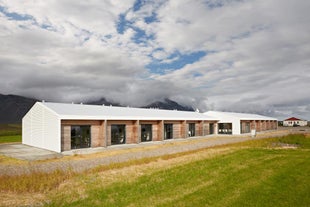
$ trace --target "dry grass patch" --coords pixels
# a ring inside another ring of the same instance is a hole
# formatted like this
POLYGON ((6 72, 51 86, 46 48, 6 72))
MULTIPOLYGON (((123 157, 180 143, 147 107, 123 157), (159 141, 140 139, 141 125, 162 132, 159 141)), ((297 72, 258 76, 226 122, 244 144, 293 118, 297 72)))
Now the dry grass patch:
POLYGON ((26 193, 18 194, 18 195, 14 193, 4 193, 6 194, 1 194, 1 198, 0 205, 3 207, 23 206, 42 206, 45 201, 46 197, 44 194, 40 193, 26 193))
POLYGON ((0 155, 0 164, 3 165, 22 165, 27 164, 27 161, 20 160, 13 158, 2 155, 0 155))
POLYGON ((1 175, 0 177, 0 181, 1 185, 0 188, 0 192, 21 193, 45 193, 50 191, 57 187, 63 182, 68 179, 73 177, 75 175, 73 172, 69 171, 65 172, 60 170, 56 170, 56 171, 50 173, 36 172, 35 171, 31 173, 22 175, 12 175, 14 176, 6 175, 1 175))

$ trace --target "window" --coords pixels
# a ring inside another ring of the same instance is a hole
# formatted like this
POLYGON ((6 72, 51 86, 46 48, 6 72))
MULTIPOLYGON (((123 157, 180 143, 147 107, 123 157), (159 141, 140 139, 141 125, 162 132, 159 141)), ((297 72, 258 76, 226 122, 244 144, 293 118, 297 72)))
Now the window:
POLYGON ((152 124, 142 124, 141 127, 141 142, 152 141, 152 124))
POLYGON ((119 144, 125 144, 126 142, 126 134, 125 125, 111 125, 111 143, 112 145, 119 144))
POLYGON ((232 123, 219 123, 218 126, 219 126, 219 130, 218 133, 221 134, 232 134, 232 123))
POLYGON ((88 125, 86 126, 71 126, 71 149, 88 148, 91 146, 91 139, 90 126, 88 125))
POLYGON ((195 136, 195 123, 189 123, 189 127, 188 136, 191 137, 195 136))
POLYGON ((172 139, 173 137, 173 124, 164 124, 164 139, 172 139))

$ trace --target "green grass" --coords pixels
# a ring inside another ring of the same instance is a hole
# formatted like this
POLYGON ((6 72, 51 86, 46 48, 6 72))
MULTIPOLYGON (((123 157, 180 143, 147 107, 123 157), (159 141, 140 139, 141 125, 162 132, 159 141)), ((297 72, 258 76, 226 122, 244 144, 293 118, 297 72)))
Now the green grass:
MULTIPOLYGON (((51 198, 51 201, 45 206, 168 206, 270 206, 310 206, 310 138, 303 135, 291 135, 281 138, 276 138, 250 141, 230 153, 221 155, 158 171, 151 172, 132 180, 126 180, 110 183, 105 183, 95 176, 82 175, 78 178, 83 181, 90 183, 86 185, 84 196, 72 198, 64 194, 60 194, 51 198), (273 144, 278 142, 298 145, 299 149, 274 149, 270 148, 273 144), (90 182, 90 176, 94 179, 90 182)), ((232 145, 236 148, 237 144, 232 145)))
POLYGON ((6 136, 17 135, 21 135, 22 133, 22 125, 20 124, 0 124, 0 136, 6 136))
POLYGON ((21 135, 14 135, 12 136, 0 136, 0 143, 6 143, 17 142, 21 142, 22 140, 22 139, 21 135))
POLYGON ((20 142, 21 142, 22 138, 21 137, 22 132, 22 128, 21 124, 0 124, 0 143, 20 142))

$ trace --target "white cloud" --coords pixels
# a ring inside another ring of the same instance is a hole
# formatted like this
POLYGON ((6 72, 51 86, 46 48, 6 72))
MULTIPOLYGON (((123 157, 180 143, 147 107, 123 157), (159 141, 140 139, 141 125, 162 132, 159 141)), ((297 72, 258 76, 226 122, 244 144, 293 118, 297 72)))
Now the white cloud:
POLYGON ((259 112, 283 117, 290 113, 305 114, 304 117, 310 119, 308 90, 310 77, 308 70, 310 65, 310 39, 309 14, 310 2, 306 0, 299 0, 291 2, 277 0, 267 1, 252 0, 242 1, 227 0, 217 1, 189 0, 147 1, 143 2, 140 9, 135 12, 132 8, 134 1, 90 1, 82 3, 73 0, 57 1, 0 1, 0 5, 8 12, 23 15, 29 19, 21 21, 8 17, 0 12, 0 93, 13 93, 34 96, 39 98, 72 101, 105 97, 129 105, 142 105, 152 101, 167 97, 205 109, 218 109, 259 112), (178 56, 170 56, 176 52, 180 54, 190 54, 199 51, 206 51, 206 56, 195 62, 189 62, 179 70, 165 69, 164 75, 154 74, 144 67, 153 61, 169 64, 183 60, 178 56), (122 35, 117 32, 118 20, 122 13, 128 24, 122 35), (139 35, 143 42, 134 41, 139 35), (151 18, 151 22, 146 22, 144 18, 151 18), (144 32, 149 39, 139 33, 144 32))

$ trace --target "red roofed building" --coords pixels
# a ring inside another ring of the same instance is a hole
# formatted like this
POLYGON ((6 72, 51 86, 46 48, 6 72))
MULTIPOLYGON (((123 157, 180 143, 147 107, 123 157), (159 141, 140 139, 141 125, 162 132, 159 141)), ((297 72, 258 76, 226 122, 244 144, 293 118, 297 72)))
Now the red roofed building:
POLYGON ((290 117, 292 118, 289 118, 283 121, 283 126, 307 126, 307 122, 308 121, 304 120, 294 117, 290 117))

